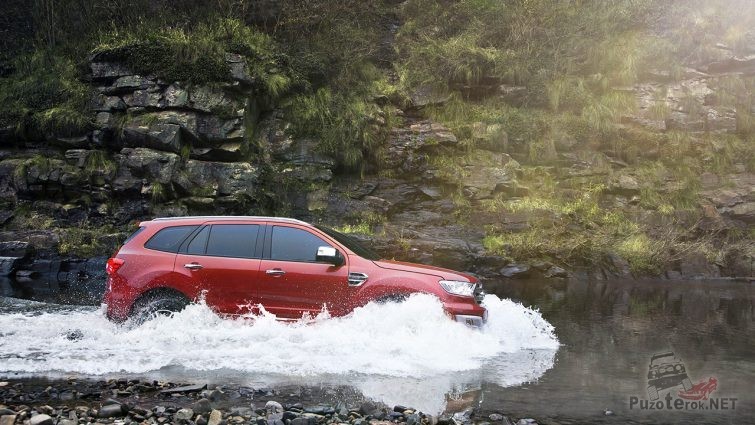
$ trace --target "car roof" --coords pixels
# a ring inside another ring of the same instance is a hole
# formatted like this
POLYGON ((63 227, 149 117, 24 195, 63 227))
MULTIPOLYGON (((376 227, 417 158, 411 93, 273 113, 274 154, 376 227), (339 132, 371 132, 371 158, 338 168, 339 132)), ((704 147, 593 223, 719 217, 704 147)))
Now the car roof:
POLYGON ((263 216, 183 216, 179 217, 166 217, 154 218, 151 222, 174 222, 187 221, 202 221, 243 220, 266 221, 274 222, 289 223, 310 226, 312 225, 303 221, 291 218, 263 216))

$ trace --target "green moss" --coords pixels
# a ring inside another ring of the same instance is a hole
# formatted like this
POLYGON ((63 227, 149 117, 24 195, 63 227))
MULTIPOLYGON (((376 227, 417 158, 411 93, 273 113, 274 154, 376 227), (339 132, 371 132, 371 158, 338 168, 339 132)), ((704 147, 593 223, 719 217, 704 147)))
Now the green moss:
POLYGON ((93 226, 86 223, 80 226, 65 228, 61 228, 57 231, 59 238, 58 252, 62 255, 75 256, 75 257, 84 258, 109 254, 115 247, 106 245, 103 241, 103 237, 116 231, 115 227, 109 226, 93 226))
POLYGON ((219 19, 211 18, 207 22, 190 28, 172 27, 157 27, 147 24, 125 31, 115 30, 102 34, 94 50, 103 59, 123 61, 136 72, 142 74, 154 74, 169 81, 181 81, 199 84, 228 81, 232 78, 225 57, 225 53, 236 53, 246 57, 249 74, 256 81, 261 92, 273 98, 280 98, 298 77, 291 67, 287 66, 288 60, 278 45, 271 37, 236 19, 219 19))
POLYGON ((78 80, 78 71, 73 61, 52 51, 40 50, 17 57, 12 63, 13 72, 0 80, 0 126, 12 126, 19 137, 27 139, 40 139, 50 134, 62 137, 80 135, 92 127, 92 120, 87 110, 89 91, 86 85, 78 80))

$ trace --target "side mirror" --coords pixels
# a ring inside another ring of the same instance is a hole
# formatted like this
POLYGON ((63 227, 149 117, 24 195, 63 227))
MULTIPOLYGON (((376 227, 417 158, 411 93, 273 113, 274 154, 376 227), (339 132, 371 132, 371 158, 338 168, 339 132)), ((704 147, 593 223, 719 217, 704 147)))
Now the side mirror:
POLYGON ((318 247, 316 258, 316 262, 322 262, 331 264, 335 266, 340 266, 344 264, 344 258, 335 248, 326 246, 318 247))

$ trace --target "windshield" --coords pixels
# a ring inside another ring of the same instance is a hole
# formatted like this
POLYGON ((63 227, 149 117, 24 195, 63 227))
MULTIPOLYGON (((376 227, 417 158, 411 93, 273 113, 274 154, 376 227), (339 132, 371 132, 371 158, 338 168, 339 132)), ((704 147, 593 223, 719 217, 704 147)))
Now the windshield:
POLYGON ((381 256, 370 249, 364 246, 355 238, 344 234, 327 227, 319 225, 314 226, 345 246, 359 256, 372 261, 379 260, 381 256))

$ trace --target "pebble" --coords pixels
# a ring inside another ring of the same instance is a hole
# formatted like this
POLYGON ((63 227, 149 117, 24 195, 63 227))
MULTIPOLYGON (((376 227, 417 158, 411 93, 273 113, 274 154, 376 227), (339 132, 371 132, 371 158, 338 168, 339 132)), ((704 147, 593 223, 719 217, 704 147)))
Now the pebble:
POLYGON ((174 418, 177 420, 185 420, 187 421, 192 419, 194 415, 194 413, 192 409, 188 408, 184 408, 179 410, 174 414, 174 418))
POLYGON ((34 416, 33 416, 30 421, 30 425, 53 425, 54 423, 53 418, 50 416, 46 414, 38 414, 34 416))
POLYGON ((213 409, 210 414, 209 416, 208 423, 207 425, 219 425, 222 420, 222 413, 218 410, 213 409))
POLYGON ((502 421, 504 417, 503 415, 496 413, 492 413, 494 414, 489 415, 489 420, 493 422, 502 421))

